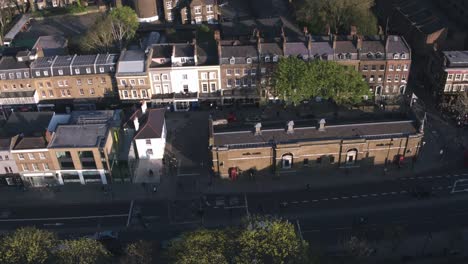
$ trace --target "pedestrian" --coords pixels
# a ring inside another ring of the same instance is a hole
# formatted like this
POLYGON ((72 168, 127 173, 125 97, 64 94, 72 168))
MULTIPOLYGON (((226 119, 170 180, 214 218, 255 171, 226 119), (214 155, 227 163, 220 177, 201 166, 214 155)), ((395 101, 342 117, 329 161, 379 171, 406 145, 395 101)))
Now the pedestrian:
POLYGON ((156 193, 157 191, 157 186, 155 186, 157 185, 153 186, 153 192, 156 193))
POLYGON ((306 184, 306 188, 309 192, 310 188, 310 184, 308 184, 310 183, 306 184))

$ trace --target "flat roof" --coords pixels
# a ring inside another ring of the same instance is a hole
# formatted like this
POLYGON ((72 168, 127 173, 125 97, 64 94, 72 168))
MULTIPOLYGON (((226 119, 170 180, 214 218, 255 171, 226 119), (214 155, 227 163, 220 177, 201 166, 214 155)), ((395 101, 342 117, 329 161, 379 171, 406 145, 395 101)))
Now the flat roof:
POLYGON ((104 124, 94 124, 90 125, 59 125, 56 131, 52 140, 49 145, 50 148, 64 148, 68 147, 72 148, 91 147, 98 147, 103 145, 105 140, 108 129, 108 125, 104 124))

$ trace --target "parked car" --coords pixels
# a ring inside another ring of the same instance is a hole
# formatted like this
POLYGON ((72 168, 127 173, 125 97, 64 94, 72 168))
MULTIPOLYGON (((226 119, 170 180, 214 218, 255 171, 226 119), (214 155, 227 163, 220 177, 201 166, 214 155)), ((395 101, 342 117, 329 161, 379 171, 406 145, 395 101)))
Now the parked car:
POLYGON ((245 119, 245 122, 259 122, 261 121, 261 117, 258 115, 249 115, 251 116, 247 116, 245 119))

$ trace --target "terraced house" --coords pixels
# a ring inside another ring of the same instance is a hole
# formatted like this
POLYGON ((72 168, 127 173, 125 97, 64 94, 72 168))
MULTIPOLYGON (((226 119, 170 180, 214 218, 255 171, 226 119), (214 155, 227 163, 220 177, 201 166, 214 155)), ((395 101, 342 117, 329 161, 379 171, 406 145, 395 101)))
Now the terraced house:
POLYGON ((4 110, 9 110, 12 108, 29 106, 33 106, 39 102, 39 97, 35 89, 29 67, 30 61, 36 58, 36 52, 23 51, 25 52, 20 52, 15 56, 5 56, 0 59, 0 107, 4 110))
POLYGON ((220 14, 219 11, 218 0, 163 0, 164 14, 167 22, 177 22, 185 24, 199 24, 204 23, 213 24, 218 23, 220 14))
POLYGON ((36 90, 41 104, 46 105, 51 105, 59 103, 95 103, 107 98, 113 98, 115 95, 114 88, 115 84, 114 75, 118 56, 114 54, 99 54, 95 55, 73 55, 46 57, 40 57, 31 63, 31 74, 33 78, 33 86, 36 90))

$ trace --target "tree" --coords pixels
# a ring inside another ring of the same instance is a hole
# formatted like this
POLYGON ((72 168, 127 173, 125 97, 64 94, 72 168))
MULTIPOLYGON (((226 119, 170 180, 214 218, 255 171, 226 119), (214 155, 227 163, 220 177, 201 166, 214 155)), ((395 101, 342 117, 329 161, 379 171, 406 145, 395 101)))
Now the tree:
POLYGON ((321 97, 327 99, 329 98, 339 105, 354 104, 361 102, 369 93, 368 85, 362 79, 358 72, 351 68, 333 62, 318 60, 307 62, 294 57, 281 59, 275 72, 273 77, 274 83, 274 88, 273 93, 287 101, 296 104, 314 97, 321 97))
POLYGON ((367 35, 372 35, 377 34, 377 21, 371 11, 371 9, 374 4, 373 0, 303 0, 295 3, 296 14, 300 22, 308 27, 311 33, 320 34, 326 33, 327 27, 329 27, 331 33, 338 34, 347 33, 351 26, 352 25, 356 25, 360 34, 367 35))
POLYGON ((349 239, 349 240, 345 241, 344 246, 347 251, 353 256, 358 258, 363 257, 367 257, 369 256, 375 251, 371 246, 367 240, 358 238, 359 237, 353 236, 349 239))
POLYGON ((7 32, 6 33, 9 24, 12 20, 14 14, 14 10, 10 5, 10 1, 8 0, 0 0, 0 45, 3 45, 3 40, 4 36, 7 32))
POLYGON ((236 258, 236 263, 307 263, 307 243, 301 239, 295 231, 294 226, 286 220, 261 218, 256 218, 248 222, 247 226, 240 234, 238 240, 239 252, 236 258))
POLYGON ((56 255, 58 263, 65 264, 100 264, 106 262, 110 256, 110 254, 104 247, 101 243, 95 240, 87 238, 83 238, 75 240, 68 240, 62 241, 61 245, 58 248, 56 255))
POLYGON ((117 8, 113 9, 109 14, 110 20, 110 27, 114 40, 117 41, 119 49, 122 49, 125 40, 131 40, 134 36, 139 25, 138 18, 134 10, 127 6, 123 6, 125 7, 117 8))
POLYGON ((139 24, 137 16, 134 10, 126 6, 124 7, 114 8, 110 13, 97 20, 94 25, 81 40, 81 46, 85 51, 102 52, 108 52, 114 48, 119 50, 123 48, 125 43, 131 40, 135 35, 139 24))
POLYGON ((125 253, 126 253, 121 262, 123 264, 149 264, 153 263, 153 255, 154 245, 150 242, 141 240, 130 244, 126 247, 125 253))
POLYGON ((458 115, 458 117, 464 117, 467 113, 468 115, 468 90, 464 90, 466 91, 460 91, 457 95, 456 99, 455 99, 453 104, 452 109, 456 111, 458 115))
POLYGON ((208 230, 203 229, 183 234, 181 238, 173 240, 168 251, 169 258, 172 259, 173 263, 180 264, 218 264, 229 263, 228 252, 229 247, 228 238, 222 230, 208 230))
POLYGON ((53 257, 53 251, 58 244, 57 237, 52 232, 37 229, 32 227, 25 227, 17 230, 13 233, 5 236, 0 243, 0 263, 9 264, 18 264, 16 263, 27 264, 29 263, 34 264, 48 263, 53 257))

